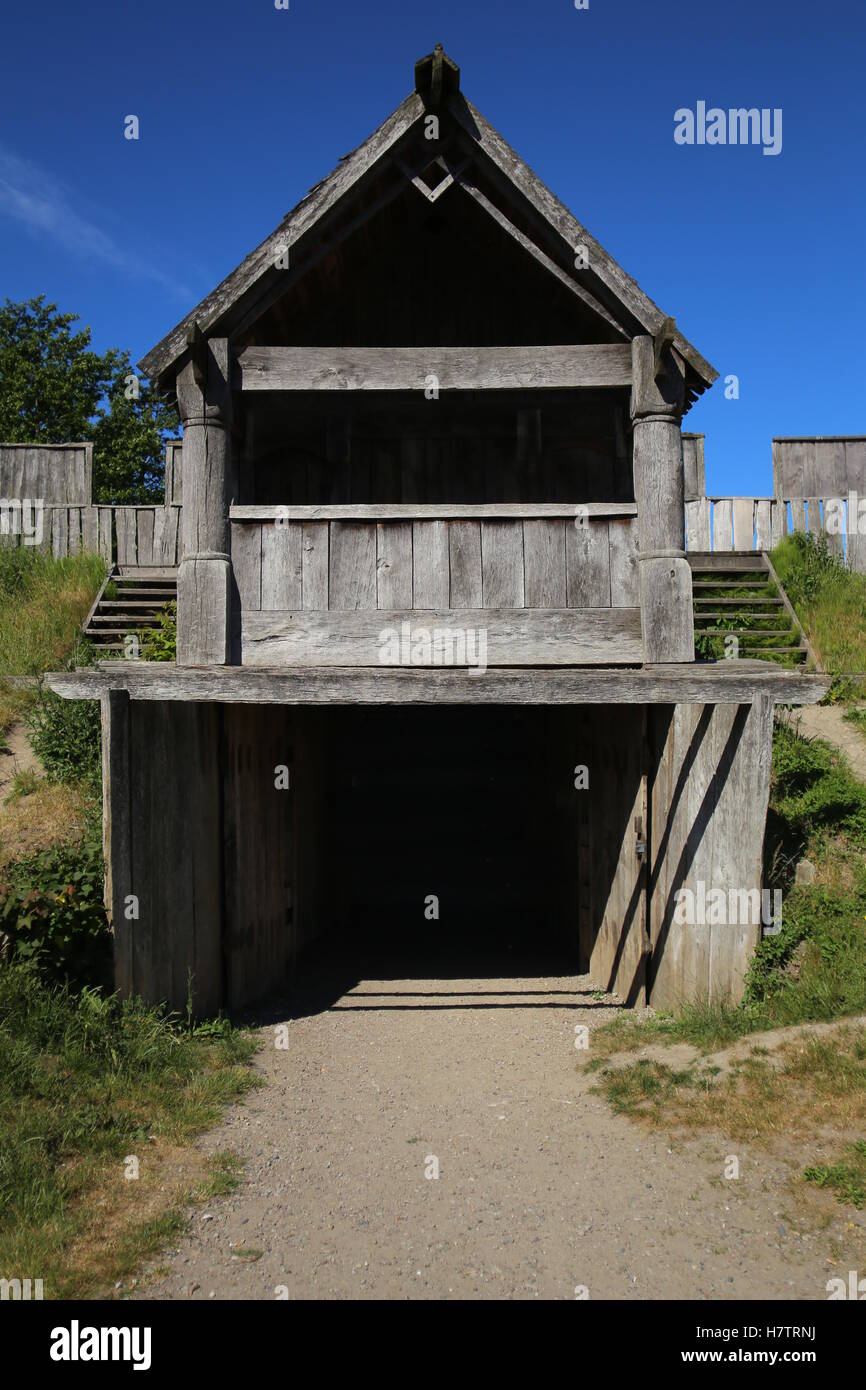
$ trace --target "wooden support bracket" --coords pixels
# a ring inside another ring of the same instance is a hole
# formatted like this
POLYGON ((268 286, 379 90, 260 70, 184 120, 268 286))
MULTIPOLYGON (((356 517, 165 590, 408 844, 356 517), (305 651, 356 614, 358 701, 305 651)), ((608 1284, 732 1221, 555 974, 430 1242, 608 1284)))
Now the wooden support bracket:
POLYGON ((665 317, 662 323, 654 336, 654 379, 657 380, 663 368, 662 358, 665 351, 673 342, 676 334, 676 325, 674 317, 665 317))
POLYGON ((207 343, 200 325, 197 320, 187 329, 186 339, 191 358, 195 384, 202 390, 206 388, 207 374, 207 343))

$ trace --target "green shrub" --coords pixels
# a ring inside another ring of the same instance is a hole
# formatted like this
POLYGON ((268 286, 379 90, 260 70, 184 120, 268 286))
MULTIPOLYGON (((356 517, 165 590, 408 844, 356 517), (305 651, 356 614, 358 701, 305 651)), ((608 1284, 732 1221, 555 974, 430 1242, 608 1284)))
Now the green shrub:
POLYGON ((177 602, 167 603, 157 616, 157 626, 141 631, 141 656, 147 661, 176 662, 177 622, 177 602))
POLYGON ((0 939, 3 953, 9 960, 30 961, 48 981, 100 985, 107 982, 111 956, 111 939, 103 901, 103 858, 96 834, 92 831, 79 846, 62 845, 10 862, 0 878, 0 939))
POLYGON ((823 742, 803 739, 787 725, 777 725, 774 732, 772 772, 771 808, 793 847, 804 847, 811 837, 843 831, 856 846, 866 849, 866 786, 854 777, 839 754, 823 742))
POLYGON ((95 790, 99 785, 101 777, 101 728, 100 705, 97 700, 77 701, 62 699, 45 686, 40 686, 36 701, 27 718, 31 746, 42 762, 49 780, 60 782, 82 781, 95 790))

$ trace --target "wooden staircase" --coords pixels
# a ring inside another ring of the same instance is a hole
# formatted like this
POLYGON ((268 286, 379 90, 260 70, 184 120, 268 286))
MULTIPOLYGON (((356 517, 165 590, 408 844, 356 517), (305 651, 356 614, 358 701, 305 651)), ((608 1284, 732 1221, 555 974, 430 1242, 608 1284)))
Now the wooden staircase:
POLYGON ((173 568, 115 566, 108 574, 82 628, 83 635, 96 649, 98 654, 123 653, 124 637, 155 625, 157 616, 166 603, 177 601, 177 570, 173 568))
POLYGON ((744 659, 762 659, 789 666, 818 669, 816 658, 794 610, 784 591, 767 553, 728 553, 690 552, 688 558, 691 565, 697 658, 702 659, 722 659, 731 652, 727 639, 736 638, 736 655, 744 659))

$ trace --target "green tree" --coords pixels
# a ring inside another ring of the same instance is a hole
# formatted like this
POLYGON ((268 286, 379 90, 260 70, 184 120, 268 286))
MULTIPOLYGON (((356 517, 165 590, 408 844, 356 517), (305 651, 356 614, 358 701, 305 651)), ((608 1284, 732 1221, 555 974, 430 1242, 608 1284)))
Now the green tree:
POLYGON ((97 419, 92 432, 94 443, 94 495, 98 500, 116 502, 144 502, 161 499, 164 485, 165 439, 169 433, 177 434, 177 415, 155 395, 148 382, 134 372, 128 353, 115 351, 112 376, 97 412, 97 419))
POLYGON ((177 429, 177 416, 155 396, 146 380, 136 378, 127 352, 112 347, 101 355, 92 350, 90 328, 73 329, 80 317, 60 311, 42 295, 16 304, 7 299, 0 309, 0 441, 41 444, 92 440, 94 444, 94 500, 105 502, 144 502, 158 499, 162 493, 165 437, 177 429))

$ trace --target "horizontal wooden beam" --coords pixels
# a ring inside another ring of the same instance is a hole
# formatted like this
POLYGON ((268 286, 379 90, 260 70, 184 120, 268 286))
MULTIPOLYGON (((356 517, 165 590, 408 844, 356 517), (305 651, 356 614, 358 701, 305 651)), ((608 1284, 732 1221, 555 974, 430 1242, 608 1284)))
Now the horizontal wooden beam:
POLYGON ((642 647, 639 608, 553 609, 521 609, 442 610, 280 611, 246 610, 242 616, 242 663, 248 666, 300 665, 356 667, 414 665, 437 666, 626 665, 640 662, 642 647), (419 655, 427 644, 431 659, 419 655), (435 657, 437 631, 440 655, 435 657), (386 643, 384 632, 394 636, 386 643))
POLYGON ((769 662, 743 660, 629 669, 499 669, 476 675, 464 669, 376 668, 182 668, 166 663, 112 661, 76 671, 48 673, 48 686, 64 698, 95 699, 108 689, 126 689, 133 700, 168 700, 251 704, 318 705, 405 705, 666 704, 748 704, 764 695, 777 703, 816 704, 829 689, 830 678, 774 666, 769 662))
POLYGON ((237 389, 248 391, 423 391, 435 388, 446 391, 599 388, 630 387, 632 372, 630 344, 602 344, 598 345, 555 345, 520 347, 246 347, 237 355, 232 384, 237 389))
POLYGON ((462 503, 430 504, 411 503, 292 505, 271 505, 235 504, 230 509, 230 519, 234 522, 309 521, 359 521, 481 519, 513 519, 518 520, 587 518, 591 520, 637 516, 637 503, 492 503, 462 503))

